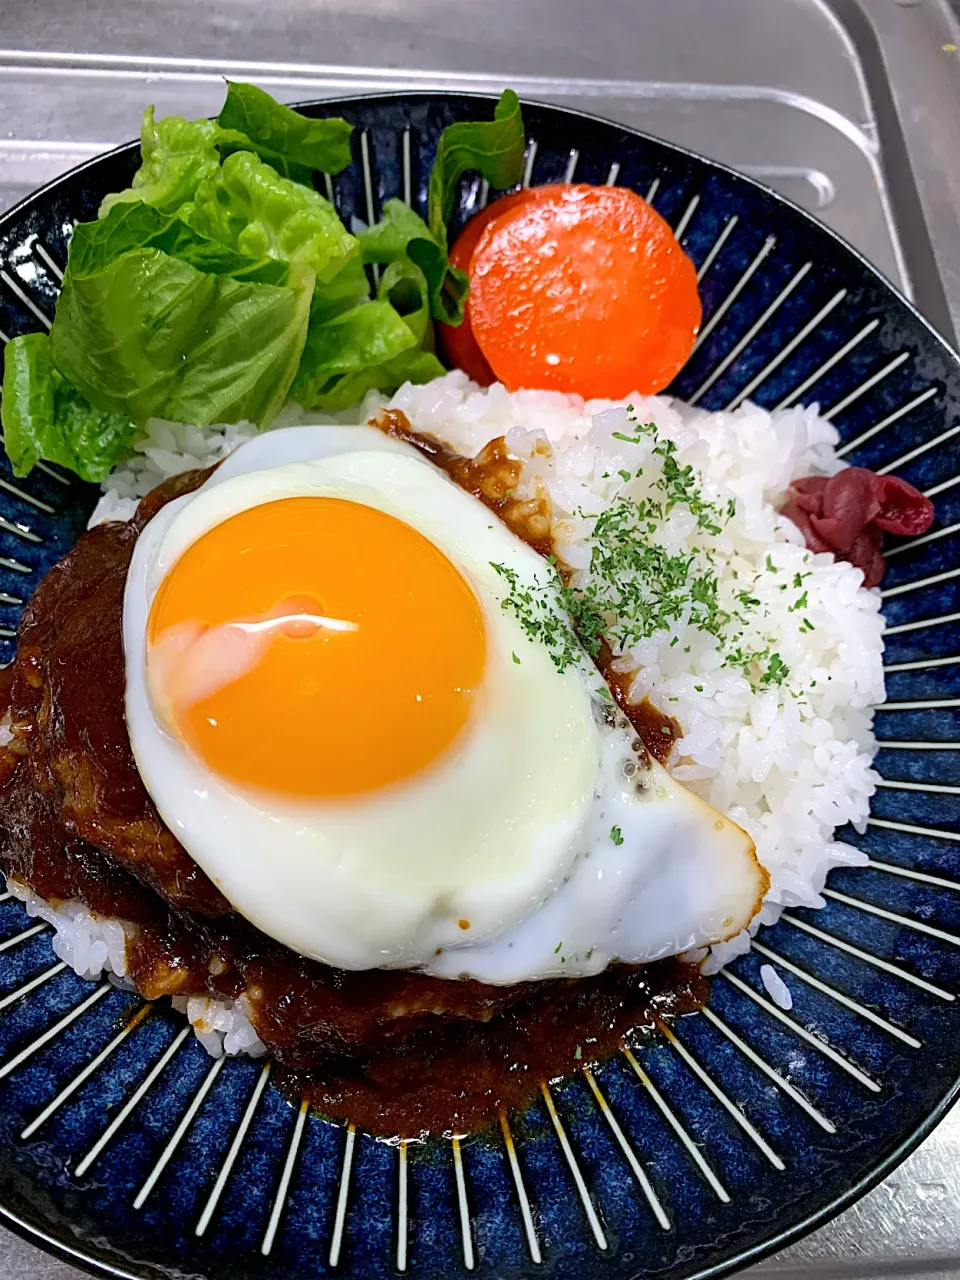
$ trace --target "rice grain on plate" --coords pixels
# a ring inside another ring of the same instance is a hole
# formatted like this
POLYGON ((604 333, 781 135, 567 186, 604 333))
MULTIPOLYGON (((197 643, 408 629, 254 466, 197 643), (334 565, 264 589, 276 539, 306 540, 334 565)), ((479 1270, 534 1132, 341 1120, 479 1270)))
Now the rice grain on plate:
POLYGON ((778 1007, 787 1011, 791 1010, 793 1006, 793 999, 789 988, 775 968, 769 964, 762 964, 759 972, 764 988, 778 1007))

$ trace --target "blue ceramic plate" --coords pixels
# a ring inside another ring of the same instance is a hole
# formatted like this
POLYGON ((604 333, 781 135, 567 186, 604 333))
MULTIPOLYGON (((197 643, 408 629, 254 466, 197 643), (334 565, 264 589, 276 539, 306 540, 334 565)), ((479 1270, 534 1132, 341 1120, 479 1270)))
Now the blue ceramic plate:
MULTIPOLYGON (((794 910, 714 982, 709 1009, 681 1022, 674 1037, 547 1087, 529 1109, 464 1140, 392 1145, 310 1115, 283 1100, 261 1062, 210 1060, 179 1018, 108 986, 86 984, 54 960, 48 934, 8 898, 0 907, 0 1209, 7 1224, 105 1276, 262 1278, 432 1276, 557 1277, 708 1276, 744 1264, 821 1223, 891 1170, 954 1100, 960 1075, 960 422, 960 362, 918 314, 857 254, 796 207, 734 172, 628 129, 558 108, 528 106, 528 181, 621 182, 646 196, 672 225, 700 272, 704 339, 672 390, 713 410, 751 398, 766 408, 816 400, 840 430, 848 460, 903 476, 935 499, 938 520, 929 534, 893 548, 884 590, 888 701, 878 714, 880 788, 866 834, 840 833, 870 855, 869 867, 832 873, 824 911, 794 910), (788 1015, 769 1002, 757 975, 769 961, 788 979, 796 1004, 788 1015)), ((400 195, 424 211, 427 178, 442 127, 489 111, 488 101, 455 94, 406 94, 307 106, 308 115, 342 114, 356 124, 354 165, 331 188, 341 214, 372 220, 385 198, 400 195)), ((6 337, 50 324, 72 224, 93 217, 103 194, 127 185, 139 158, 131 144, 62 178, 0 220, 0 327, 6 337)), ((27 482, 16 481, 0 463, 0 657, 10 659, 19 610, 45 570, 73 544, 95 499, 92 489, 38 469, 27 482)), ((463 188, 462 217, 485 197, 478 182, 463 188)))

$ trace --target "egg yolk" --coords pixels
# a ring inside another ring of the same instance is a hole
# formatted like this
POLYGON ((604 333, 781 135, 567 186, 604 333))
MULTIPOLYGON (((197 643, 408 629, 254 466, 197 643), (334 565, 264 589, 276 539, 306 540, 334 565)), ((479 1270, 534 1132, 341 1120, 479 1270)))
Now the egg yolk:
POLYGON ((466 726, 483 675, 487 645, 480 603, 460 571, 421 533, 393 516, 355 502, 323 497, 294 497, 254 506, 221 522, 190 545, 169 571, 152 602, 147 634, 147 679, 154 708, 163 723, 224 780, 298 797, 338 797, 371 791, 413 776, 443 756, 466 726))

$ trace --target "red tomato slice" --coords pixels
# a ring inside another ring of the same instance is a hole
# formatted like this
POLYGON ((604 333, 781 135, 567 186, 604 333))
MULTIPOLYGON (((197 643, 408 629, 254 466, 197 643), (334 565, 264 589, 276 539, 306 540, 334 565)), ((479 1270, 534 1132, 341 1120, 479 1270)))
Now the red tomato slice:
MULTIPOLYGON (((439 325, 438 331, 442 349, 451 365, 464 371, 474 381, 484 386, 492 384, 496 378, 474 337, 470 316, 470 301, 469 296, 465 306, 464 318, 461 326, 439 325)), ((553 188, 547 187, 522 188, 501 197, 473 215, 466 224, 449 252, 449 259, 452 265, 468 273, 473 252, 483 232, 490 223, 503 213, 529 201, 540 198, 540 194, 553 188)))

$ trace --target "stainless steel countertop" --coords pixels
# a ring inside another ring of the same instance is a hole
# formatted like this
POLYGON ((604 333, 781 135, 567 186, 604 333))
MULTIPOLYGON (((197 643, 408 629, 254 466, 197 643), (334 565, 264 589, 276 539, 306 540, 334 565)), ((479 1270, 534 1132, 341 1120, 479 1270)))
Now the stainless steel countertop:
MULTIPOLYGON (((0 6, 0 209, 67 168, 136 134, 142 108, 152 100, 160 113, 213 114, 220 104, 223 74, 258 81, 286 101, 379 89, 442 86, 494 91, 509 83, 528 97, 567 103, 632 124, 732 164, 780 189, 844 235, 904 290, 952 341, 960 327, 960 29, 949 0, 591 0, 271 0, 171 0, 110 5, 104 0, 37 0, 0 6)), ((885 1182, 831 1224, 751 1270, 779 1277, 950 1276, 960 1275, 960 1114, 958 1110, 885 1182)), ((81 1273, 0 1229, 1 1280, 77 1280, 81 1273)))

